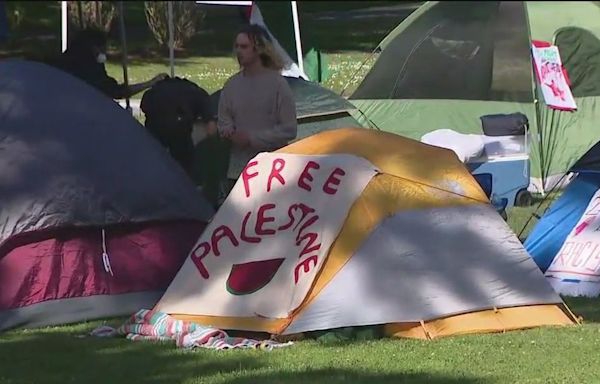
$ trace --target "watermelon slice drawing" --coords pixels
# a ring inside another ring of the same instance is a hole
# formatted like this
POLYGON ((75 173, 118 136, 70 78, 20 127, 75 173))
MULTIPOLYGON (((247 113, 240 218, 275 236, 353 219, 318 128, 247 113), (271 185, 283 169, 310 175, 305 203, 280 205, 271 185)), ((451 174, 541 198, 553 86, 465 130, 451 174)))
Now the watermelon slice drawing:
POLYGON ((233 295, 246 295, 254 293, 266 286, 273 278, 285 260, 284 258, 277 258, 275 259, 263 260, 240 264, 234 264, 231 269, 229 276, 226 282, 227 291, 233 295))

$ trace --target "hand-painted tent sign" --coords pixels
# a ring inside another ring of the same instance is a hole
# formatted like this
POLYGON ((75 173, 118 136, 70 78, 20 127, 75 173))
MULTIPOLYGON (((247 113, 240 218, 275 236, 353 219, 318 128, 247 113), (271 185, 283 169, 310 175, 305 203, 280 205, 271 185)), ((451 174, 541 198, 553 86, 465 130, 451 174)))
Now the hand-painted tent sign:
POLYGON ((550 279, 552 284, 559 293, 571 293, 575 291, 580 295, 596 297, 600 292, 600 191, 597 191, 583 214, 565 241, 545 274, 550 279))
MULTIPOLYGON (((177 303, 177 307, 185 308, 185 313, 193 312, 210 316, 223 316, 285 318, 303 302, 353 204, 378 171, 369 161, 356 156, 339 154, 318 156, 270 153, 262 153, 249 162, 226 201, 200 239, 162 299, 162 303, 177 303)), ((170 312, 177 313, 177 309, 169 306, 170 312)))
POLYGON ((554 109, 572 111, 578 109, 569 86, 569 82, 565 75, 562 64, 558 48, 556 46, 537 43, 532 45, 532 51, 534 62, 534 66, 540 88, 544 97, 545 104, 554 109))

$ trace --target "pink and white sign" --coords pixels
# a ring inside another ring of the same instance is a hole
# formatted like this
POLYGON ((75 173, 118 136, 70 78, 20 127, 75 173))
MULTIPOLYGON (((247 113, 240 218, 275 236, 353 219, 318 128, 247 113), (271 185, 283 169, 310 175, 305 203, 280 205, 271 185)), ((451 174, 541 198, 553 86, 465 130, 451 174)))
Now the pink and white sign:
POLYGON ((593 197, 578 222, 570 233, 544 275, 551 279, 552 284, 559 293, 567 293, 576 291, 580 294, 595 296, 600 292, 600 190, 593 197), (576 290, 569 288, 563 289, 563 286, 571 286, 575 284, 580 284, 576 290))
POLYGON ((554 109, 570 111, 578 109, 569 86, 567 79, 565 77, 559 52, 557 46, 537 46, 533 44, 532 49, 535 69, 539 85, 543 93, 545 104, 554 109))
POLYGON ((269 153, 261 153, 249 162, 227 199, 201 237, 182 268, 157 306, 159 310, 169 313, 180 313, 217 316, 284 318, 300 305, 307 295, 355 201, 378 171, 374 165, 362 158, 345 154, 315 156, 269 153))

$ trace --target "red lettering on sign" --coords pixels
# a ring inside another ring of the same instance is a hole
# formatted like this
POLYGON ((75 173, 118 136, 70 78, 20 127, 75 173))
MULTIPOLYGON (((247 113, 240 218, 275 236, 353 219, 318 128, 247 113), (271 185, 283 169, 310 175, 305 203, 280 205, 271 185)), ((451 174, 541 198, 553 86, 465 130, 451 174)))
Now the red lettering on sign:
POLYGON ((288 210, 288 214, 290 221, 277 229, 281 231, 289 229, 295 222, 295 217, 293 212, 299 209, 302 211, 302 217, 296 226, 297 227, 307 215, 312 212, 315 212, 315 210, 302 203, 298 203, 290 206, 288 210))
POLYGON ((568 262, 569 258, 569 255, 571 251, 573 244, 572 242, 565 242, 562 252, 559 253, 556 259, 556 265, 557 267, 561 266, 566 266, 568 262))
POLYGON ((281 231, 286 230, 292 226, 294 222, 295 218, 293 214, 294 211, 299 208, 299 204, 292 204, 288 209, 288 215, 289 221, 288 223, 283 225, 277 229, 281 231))
POLYGON ((337 193, 337 189, 332 188, 330 185, 339 186, 341 181, 341 179, 335 177, 338 176, 343 176, 346 174, 345 171, 340 168, 336 168, 331 174, 328 178, 324 186, 323 187, 323 191, 329 195, 333 195, 337 193))
POLYGON ((246 197, 250 197, 249 180, 254 177, 258 176, 258 172, 253 172, 255 173, 249 174, 248 172, 250 168, 255 166, 259 163, 255 160, 247 164, 247 165, 242 172, 241 176, 242 178, 245 190, 246 197))
POLYGON ((296 224, 293 229, 295 231, 298 227, 304 220, 307 216, 309 214, 316 212, 316 210, 303 204, 301 204, 302 213, 302 217, 300 219, 296 224))
POLYGON ((277 206, 274 204, 264 204, 258 209, 257 219, 255 227, 255 231, 257 235, 272 235, 276 233, 276 230, 272 229, 264 229, 263 227, 265 223, 272 222, 276 221, 274 217, 265 217, 265 211, 273 209, 277 206))
MULTIPOLYGON (((584 261, 580 264, 582 266, 580 267, 585 267, 588 263, 596 251, 598 247, 598 245, 590 242, 587 243, 591 246, 587 248, 590 249, 591 247, 591 251, 586 252, 587 254, 587 256, 584 261)), ((576 266, 579 267, 579 266, 580 265, 576 266)))
POLYGON ((587 270, 591 272, 596 272, 600 266, 600 252, 595 252, 593 259, 593 263, 590 263, 590 266, 586 267, 586 271, 587 270))
POLYGON ((584 243, 576 244, 575 251, 573 256, 571 259, 571 267, 578 268, 581 263, 580 259, 585 249, 585 248, 591 243, 588 242, 584 243))
POLYGON ((300 258, 306 254, 314 252, 320 250, 321 246, 321 243, 314 245, 313 245, 316 241, 318 239, 318 235, 315 233, 311 232, 301 237, 296 243, 297 246, 301 244, 305 239, 309 239, 308 243, 305 245, 302 251, 299 256, 300 258))
POLYGON ((220 255, 219 245, 219 241, 224 238, 227 237, 235 247, 239 246, 239 243, 232 231, 228 226, 222 225, 215 230, 212 235, 211 239, 211 243, 213 251, 216 257, 220 255))
POLYGON ((267 188, 267 192, 270 192, 271 190, 272 181, 274 178, 278 180, 282 186, 285 185, 285 181, 280 172, 282 171, 285 165, 285 160, 281 159, 282 158, 278 158, 273 161, 271 172, 268 178, 267 188))
POLYGON ((302 266, 303 268, 303 272, 306 273, 310 272, 311 269, 316 266, 318 259, 316 255, 314 255, 307 258, 301 262, 295 267, 294 272, 294 280, 295 284, 297 284, 299 279, 300 269, 302 266), (311 268, 310 261, 314 262, 311 268))
POLYGON ((205 279, 209 279, 209 274, 207 270, 202 261, 203 258, 207 256, 210 251, 210 246, 207 242, 203 242, 198 245, 194 250, 191 257, 201 276, 205 279))
POLYGON ((298 234, 296 239, 297 243, 302 235, 303 231, 311 225, 315 223, 319 218, 319 216, 317 215, 315 215, 308 220, 306 221, 298 232, 298 234))
POLYGON ((298 180, 298 185, 299 187, 308 191, 311 191, 311 186, 304 181, 307 180, 313 182, 313 178, 311 174, 310 173, 310 169, 318 169, 320 168, 319 164, 313 161, 309 161, 306 165, 298 180))
POLYGON ((258 237, 251 237, 246 234, 247 223, 251 215, 251 212, 247 212, 242 222, 242 227, 240 235, 241 240, 250 243, 260 243, 261 239, 258 237))

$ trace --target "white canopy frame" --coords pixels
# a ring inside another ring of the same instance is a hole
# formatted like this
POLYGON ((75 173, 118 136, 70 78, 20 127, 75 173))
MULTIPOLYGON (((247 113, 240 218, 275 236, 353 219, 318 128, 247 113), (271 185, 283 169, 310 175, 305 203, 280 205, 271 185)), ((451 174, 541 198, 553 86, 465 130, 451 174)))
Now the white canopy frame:
MULTIPOLYGON (((252 8, 250 23, 260 25, 267 29, 275 44, 287 63, 287 67, 281 74, 285 76, 308 79, 304 71, 301 39, 297 3, 296 1, 290 1, 290 10, 292 14, 295 44, 297 55, 296 62, 292 60, 268 29, 257 5, 252 1, 195 1, 199 4, 229 6, 251 6, 252 8)), ((127 43, 125 27, 125 21, 123 1, 118 1, 117 6, 118 10, 122 51, 122 61, 124 84, 128 85, 127 43)), ((167 4, 169 61, 170 76, 175 77, 174 36, 173 5, 170 1, 167 4)), ((61 48, 63 53, 67 48, 68 34, 68 1, 61 1, 61 48)), ((125 100, 126 109, 131 112, 130 101, 128 96, 125 100)))

